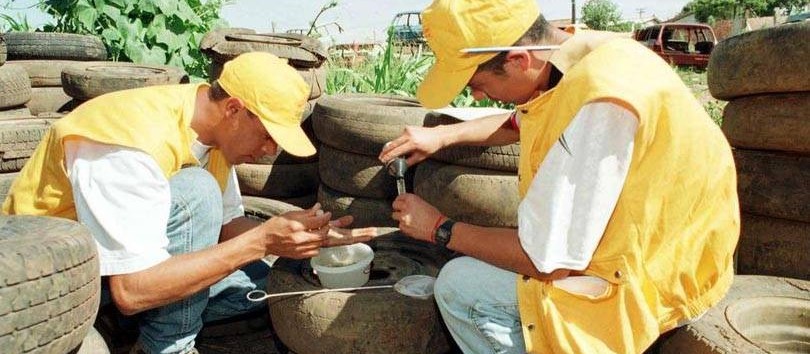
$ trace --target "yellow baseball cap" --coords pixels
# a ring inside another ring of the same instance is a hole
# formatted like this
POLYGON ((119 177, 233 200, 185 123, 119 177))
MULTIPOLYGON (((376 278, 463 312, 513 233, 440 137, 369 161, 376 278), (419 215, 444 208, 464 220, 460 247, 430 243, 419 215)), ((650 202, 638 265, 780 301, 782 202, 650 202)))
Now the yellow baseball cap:
POLYGON ((300 126, 300 122, 310 91, 309 87, 295 69, 288 65, 287 61, 265 52, 248 52, 240 55, 225 63, 218 81, 221 87, 231 96, 241 99, 249 111, 257 115, 271 136, 284 151, 296 156, 312 156, 317 151, 300 126))
POLYGON ((498 52, 462 54, 462 49, 481 47, 510 46, 517 42, 536 20, 540 13, 536 0, 436 0, 422 12, 423 33, 436 58, 436 63, 430 70, 417 91, 417 97, 424 106, 430 108, 440 108, 449 104, 464 88, 479 66, 495 56, 498 52))

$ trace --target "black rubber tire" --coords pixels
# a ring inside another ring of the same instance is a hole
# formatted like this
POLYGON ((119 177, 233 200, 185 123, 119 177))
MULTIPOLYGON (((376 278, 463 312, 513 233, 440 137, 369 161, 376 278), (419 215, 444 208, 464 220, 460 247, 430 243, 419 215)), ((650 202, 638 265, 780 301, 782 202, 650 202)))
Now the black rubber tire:
POLYGON ((4 35, 8 49, 8 60, 63 60, 94 61, 107 60, 107 52, 105 46, 99 38, 94 36, 65 33, 47 32, 9 32, 4 35))
POLYGON ((42 138, 50 128, 54 121, 50 119, 22 119, 20 120, 0 120, 0 173, 16 172, 20 170, 28 160, 40 142, 42 138))
POLYGON ((428 112, 415 99, 406 97, 362 94, 340 94, 323 96, 318 100, 312 118, 316 135, 321 142, 344 151, 371 156, 378 156, 384 144, 400 136, 407 125, 423 126, 425 117, 428 112))
MULTIPOLYGON (((266 52, 281 58, 287 59, 290 66, 297 68, 314 68, 323 65, 324 58, 317 55, 299 46, 300 41, 283 39, 274 43, 228 40, 218 43, 206 52, 213 62, 224 63, 238 56, 243 53, 256 52, 266 52)), ((259 36, 259 34, 238 34, 234 36, 259 36)), ((232 35, 226 35, 227 38, 232 35)))
POLYGON ((415 193, 440 210, 452 219, 478 225, 498 227, 517 227, 517 209, 520 202, 517 175, 511 173, 460 166, 451 165, 429 160, 417 164, 414 182, 415 193))
MULTIPOLYGON (((393 200, 397 195, 397 186, 395 177, 388 174, 387 168, 375 157, 344 152, 326 145, 322 145, 320 152, 322 160, 319 165, 319 171, 321 182, 331 188, 346 194, 359 197, 393 200)), ((413 168, 406 172, 406 187, 407 191, 413 191, 413 168)))
POLYGON ((808 320, 810 316, 810 282, 795 279, 761 276, 741 276, 737 275, 726 297, 694 323, 677 329, 661 344, 661 354, 708 354, 731 353, 806 353, 810 347, 807 336, 808 320), (770 347, 764 342, 769 340, 776 346, 770 347), (787 333, 791 329, 795 333, 787 333))
POLYGON ((8 108, 22 105, 31 99, 31 84, 26 72, 23 68, 18 66, 9 64, 0 66, 0 109, 8 108))
POLYGON ((68 104, 73 99, 65 93, 62 87, 34 87, 32 90, 32 98, 24 105, 29 109, 31 114, 35 115, 43 113, 62 112, 67 112, 68 104))
POLYGON ((810 247, 810 223, 774 218, 746 213, 742 213, 740 240, 737 249, 737 266, 738 274, 765 275, 787 277, 799 279, 810 280, 810 255, 807 251, 810 247))
MULTIPOLYGON (((330 292, 310 295, 270 298, 269 303, 270 317, 279 339, 291 350, 298 353, 387 353, 395 354, 428 353, 444 353, 448 351, 448 337, 442 329, 441 318, 433 301, 413 299, 402 295, 390 289, 380 289, 354 292, 330 292)), ((446 255, 436 251, 434 246, 409 239, 393 229, 380 231, 388 233, 369 243, 375 251, 375 257, 368 286, 392 284, 404 276, 418 274, 436 276, 440 267, 450 258, 446 255)), ((312 273, 308 260, 299 261, 281 258, 275 263, 268 278, 268 292, 273 293, 292 291, 317 290, 321 288, 312 273)))
POLYGON ((170 66, 140 64, 121 62, 86 62, 81 64, 67 67, 62 71, 62 83, 65 93, 78 100, 88 100, 112 92, 149 86, 188 83, 190 79, 183 69, 170 66))
POLYGON ((0 348, 9 353, 65 353, 79 346, 93 324, 100 301, 100 286, 99 265, 94 241, 88 230, 77 222, 60 218, 25 216, 5 216, 0 219, 0 310, 0 348))
POLYGON ((738 192, 742 211, 759 215, 805 222, 810 222, 810 179, 810 156, 777 152, 754 150, 734 149, 734 155, 738 176, 738 192))
POLYGON ((745 33, 722 40, 712 51, 708 67, 708 84, 711 94, 718 99, 729 100, 738 97, 757 94, 810 91, 810 60, 807 59, 810 52, 810 41, 805 39, 810 37, 810 22, 805 21, 801 23, 780 25, 775 27, 745 33))
POLYGON ((258 164, 243 164, 236 166, 236 172, 241 192, 245 195, 273 198, 285 198, 312 194, 316 192, 319 184, 318 169, 318 163, 285 165, 281 164, 268 165, 258 164))
MULTIPOLYGON (((520 153, 520 145, 517 143, 504 146, 492 146, 488 147, 480 146, 451 146, 440 150, 431 156, 431 159, 451 164, 486 169, 511 172, 517 172, 520 153)), ((425 118, 425 126, 431 127, 439 125, 447 125, 460 123, 462 121, 453 117, 431 112, 425 118)))
POLYGON ((358 197, 339 192, 321 183, 318 193, 318 201, 324 210, 332 212, 334 218, 351 215, 355 218, 352 227, 378 227, 385 226, 394 227, 399 225, 391 216, 393 213, 392 204, 392 200, 358 197))
POLYGON ((80 345, 75 354, 110 354, 109 348, 101 335, 94 327, 90 327, 88 333, 80 345))
POLYGON ((802 93, 762 95, 739 98, 733 100, 724 108, 722 128, 732 146, 745 149, 788 151, 810 154, 810 124, 807 119, 810 114, 810 92, 800 92, 802 93))
POLYGON ((202 52, 207 53, 212 50, 215 45, 219 43, 227 41, 225 36, 231 34, 256 34, 255 30, 246 28, 220 28, 207 32, 201 40, 199 47, 202 52))
POLYGON ((7 196, 11 186, 14 181, 19 174, 20 173, 0 173, 0 203, 4 202, 7 196))
POLYGON ((60 60, 14 60, 7 63, 17 65, 25 69, 28 74, 32 87, 62 87, 61 74, 64 68, 77 65, 83 63, 82 61, 60 60))

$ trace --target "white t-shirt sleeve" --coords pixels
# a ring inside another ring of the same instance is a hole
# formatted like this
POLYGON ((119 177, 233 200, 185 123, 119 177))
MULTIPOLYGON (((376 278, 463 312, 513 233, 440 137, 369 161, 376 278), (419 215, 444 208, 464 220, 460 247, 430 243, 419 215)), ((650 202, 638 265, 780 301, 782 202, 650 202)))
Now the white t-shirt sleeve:
POLYGON ((244 209, 240 191, 237 180, 236 172, 234 167, 231 167, 229 176, 223 196, 223 225, 227 224, 236 218, 244 216, 244 209))
POLYGON ((558 142, 553 145, 540 167, 518 209, 519 238, 522 246, 539 272, 550 273, 557 269, 583 270, 587 267, 608 223, 624 184, 632 158, 634 137, 639 122, 633 113, 622 106, 605 102, 586 104, 576 115, 558 142))
POLYGON ((95 239, 99 254, 102 276, 137 272, 155 265, 169 258, 166 230, 170 211, 171 199, 169 183, 152 157, 142 151, 115 145, 102 144, 87 140, 70 140, 65 143, 66 169, 72 186, 78 220, 88 228, 95 239))

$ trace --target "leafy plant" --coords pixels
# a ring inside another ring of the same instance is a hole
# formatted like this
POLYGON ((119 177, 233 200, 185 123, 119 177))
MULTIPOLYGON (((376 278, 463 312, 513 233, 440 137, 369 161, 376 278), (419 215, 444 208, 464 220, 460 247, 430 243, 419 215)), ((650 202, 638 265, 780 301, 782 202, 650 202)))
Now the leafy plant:
MULTIPOLYGON (((22 32, 30 32, 34 30, 33 26, 28 22, 27 16, 18 14, 16 17, 17 18, 13 17, 7 13, 0 13, 0 33, 9 31, 22 32)), ((0 10, 13 10, 12 6, 13 0, 10 0, 0 4, 0 10)))
POLYGON ((220 8, 232 0, 190 0, 182 1, 160 0, 44 0, 41 7, 56 19, 56 24, 45 26, 46 31, 99 35, 107 48, 110 59, 118 61, 128 61, 151 64, 166 64, 184 68, 194 79, 201 80, 207 76, 208 59, 199 50, 199 43, 205 33, 215 28, 224 27, 225 23, 219 16, 220 8))
POLYGON ((787 10, 787 15, 797 10, 801 9, 810 4, 810 0, 693 0, 686 4, 682 11, 694 13, 697 20, 701 22, 710 22, 716 19, 731 19, 739 17, 747 11, 751 11, 756 14, 762 16, 768 16, 773 15, 776 8, 782 8, 787 10))
POLYGON ((582 9, 582 19, 589 28, 597 30, 610 30, 612 26, 621 23, 621 13, 617 4, 616 4, 610 0, 589 0, 584 5, 582 9))

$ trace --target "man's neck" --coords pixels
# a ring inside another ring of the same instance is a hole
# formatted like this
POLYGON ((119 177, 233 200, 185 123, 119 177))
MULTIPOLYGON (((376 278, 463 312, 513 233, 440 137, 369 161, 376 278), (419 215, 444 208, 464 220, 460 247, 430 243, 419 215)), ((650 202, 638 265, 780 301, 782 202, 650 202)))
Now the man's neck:
POLYGON ((214 145, 213 131, 218 121, 219 112, 217 105, 209 99, 208 92, 210 87, 203 85, 198 88, 195 100, 195 108, 191 123, 191 127, 197 135, 197 140, 201 143, 209 146, 214 145))

